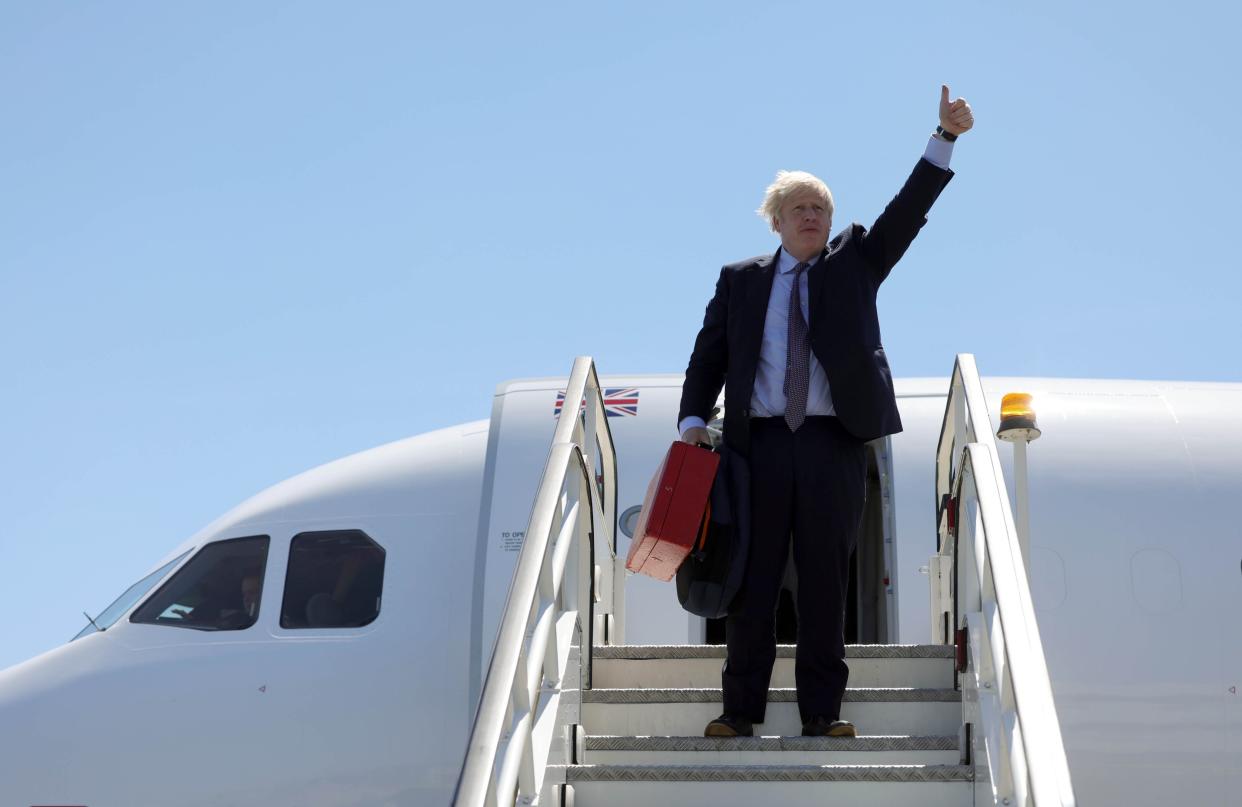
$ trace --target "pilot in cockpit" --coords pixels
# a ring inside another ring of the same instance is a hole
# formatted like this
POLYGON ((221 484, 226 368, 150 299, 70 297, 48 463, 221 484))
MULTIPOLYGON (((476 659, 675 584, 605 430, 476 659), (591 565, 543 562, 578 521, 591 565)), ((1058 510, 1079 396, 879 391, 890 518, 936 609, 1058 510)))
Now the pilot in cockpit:
POLYGON ((258 607, 262 585, 261 577, 257 574, 244 576, 241 583, 241 593, 243 608, 248 617, 252 620, 257 617, 258 607))
POLYGON ((257 571, 250 571, 242 576, 237 592, 230 605, 219 610, 218 627, 222 629, 241 629, 253 625, 257 618, 262 586, 261 574, 257 571))

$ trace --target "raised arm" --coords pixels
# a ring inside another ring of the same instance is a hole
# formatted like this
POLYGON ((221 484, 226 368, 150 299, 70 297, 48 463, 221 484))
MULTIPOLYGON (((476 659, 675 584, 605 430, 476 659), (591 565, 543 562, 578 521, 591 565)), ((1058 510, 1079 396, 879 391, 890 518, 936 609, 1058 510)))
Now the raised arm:
MULTIPOLYGON (((927 213, 954 173, 947 168, 947 156, 943 166, 936 165, 926 156, 919 160, 903 187, 887 206, 860 241, 860 249, 864 257, 877 273, 877 281, 882 282, 905 252, 925 222, 927 213)), ((969 104, 962 98, 950 100, 948 85, 942 85, 939 119, 941 124, 933 138, 950 142, 973 127, 973 115, 969 104)), ((928 156, 934 151, 929 147, 928 156)))

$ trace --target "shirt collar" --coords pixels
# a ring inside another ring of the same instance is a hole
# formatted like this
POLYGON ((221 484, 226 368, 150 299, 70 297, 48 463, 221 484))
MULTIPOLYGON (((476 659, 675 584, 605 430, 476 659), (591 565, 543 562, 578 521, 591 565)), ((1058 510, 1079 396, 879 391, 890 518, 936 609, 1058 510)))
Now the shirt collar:
MULTIPOLYGON (((779 249, 779 257, 777 263, 777 270, 783 274, 787 274, 792 272, 799 262, 795 257, 786 252, 782 245, 779 249)), ((822 255, 809 262, 808 267, 814 266, 819 260, 822 255)))

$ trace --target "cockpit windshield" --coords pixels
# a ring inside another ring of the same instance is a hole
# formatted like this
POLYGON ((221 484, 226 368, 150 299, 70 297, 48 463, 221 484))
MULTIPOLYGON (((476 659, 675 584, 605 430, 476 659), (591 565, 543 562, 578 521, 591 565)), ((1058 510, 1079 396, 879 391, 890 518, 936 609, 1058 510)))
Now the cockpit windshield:
POLYGON ((189 554, 189 549, 132 585, 110 605, 69 641, 73 641, 85 635, 99 631, 105 630, 113 624, 167 574, 171 569, 177 565, 189 554))
POLYGON ((269 536, 253 536, 224 540, 207 544, 175 574, 132 613, 130 622, 213 631, 245 630, 255 624, 261 604, 262 585, 269 543, 269 536))

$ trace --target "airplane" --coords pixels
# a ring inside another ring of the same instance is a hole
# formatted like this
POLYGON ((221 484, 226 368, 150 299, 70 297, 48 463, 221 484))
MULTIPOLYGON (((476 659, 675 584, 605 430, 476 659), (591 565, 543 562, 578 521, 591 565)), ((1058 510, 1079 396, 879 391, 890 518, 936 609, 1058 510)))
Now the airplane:
MULTIPOLYGON (((573 376, 506 380, 497 386, 490 418, 432 431, 341 458, 283 481, 240 504, 174 547, 66 644, 0 672, 0 805, 388 805, 452 803, 463 778, 463 763, 552 442, 573 376)), ((987 411, 994 416, 1007 392, 1033 394, 1042 435, 1029 446, 1029 588, 1076 798, 1087 804, 1242 804, 1242 539, 1235 510, 1242 485, 1242 383, 981 377, 987 411)), ((937 625, 934 558, 943 546, 943 504, 936 495, 938 442, 945 427, 950 377, 895 380, 904 431, 869 444, 869 495, 856 555, 846 641, 858 645, 954 643, 937 625)), ((606 375, 599 380, 601 410, 615 450, 615 552, 624 558, 648 482, 674 438, 682 375, 606 375)), ((599 623, 633 645, 719 645, 723 625, 682 611, 672 583, 619 574, 623 624, 599 623)), ((784 599, 777 619, 782 642, 791 641, 792 603, 784 599)), ((1012 487, 1015 469, 1009 451, 1000 450, 1004 479, 1012 487)))

